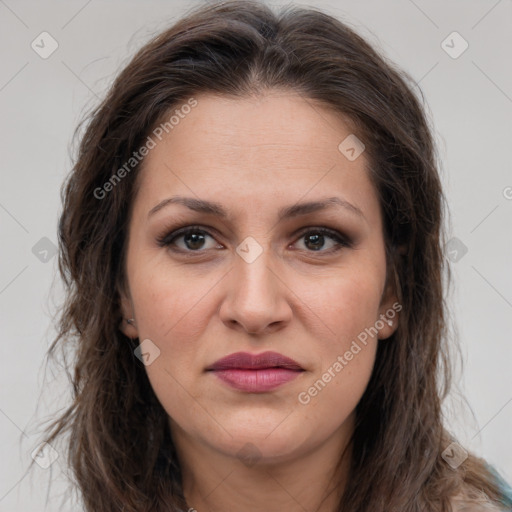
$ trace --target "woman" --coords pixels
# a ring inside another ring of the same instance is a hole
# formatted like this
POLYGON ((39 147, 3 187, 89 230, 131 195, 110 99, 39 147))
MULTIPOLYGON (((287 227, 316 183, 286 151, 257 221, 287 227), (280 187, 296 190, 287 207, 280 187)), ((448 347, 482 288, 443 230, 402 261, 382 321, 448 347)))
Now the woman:
POLYGON ((63 193, 64 208, 60 221, 60 270, 69 291, 58 334, 49 354, 75 340, 74 402, 48 431, 48 444, 69 429, 70 462, 87 511, 233 511, 386 511, 509 510, 512 504, 497 473, 451 438, 442 423, 441 403, 449 388, 443 279, 444 264, 443 199, 430 127, 405 73, 398 71, 346 25, 315 9, 288 8, 278 15, 260 3, 234 1, 199 8, 144 46, 117 78, 105 100, 93 114, 81 142, 78 158, 63 193))

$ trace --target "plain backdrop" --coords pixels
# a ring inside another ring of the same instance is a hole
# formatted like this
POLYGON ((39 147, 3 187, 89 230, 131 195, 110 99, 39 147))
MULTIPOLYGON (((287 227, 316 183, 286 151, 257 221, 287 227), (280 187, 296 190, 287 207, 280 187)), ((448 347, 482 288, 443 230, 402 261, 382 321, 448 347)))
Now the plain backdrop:
MULTIPOLYGON (((31 454, 39 442, 37 421, 52 418, 57 407, 62 407, 70 390, 60 369, 44 374, 44 355, 55 333, 51 322, 63 293, 58 282, 51 288, 56 272, 57 221, 60 208, 60 187, 71 166, 71 136, 82 116, 101 99, 114 77, 141 45, 199 2, 169 1, 30 1, 0 0, 0 109, 1 180, 0 197, 1 260, 0 275, 1 340, 0 377, 0 512, 57 510, 66 487, 61 473, 67 465, 63 454, 47 470, 35 465, 33 473, 26 473, 31 454), (53 481, 51 495, 47 496, 49 480, 53 481), (54 44, 59 46, 47 57, 54 44)), ((442 159, 442 177, 451 212, 450 243, 454 284, 449 305, 460 337, 464 365, 456 380, 457 387, 446 407, 447 421, 462 445, 484 457, 512 483, 512 373, 509 366, 512 360, 512 170, 510 152, 512 144, 512 1, 494 0, 323 0, 312 4, 344 20, 411 76, 424 93, 442 159)), ((69 504, 62 510, 79 510, 69 504)), ((267 2, 277 6, 286 2, 267 2)))

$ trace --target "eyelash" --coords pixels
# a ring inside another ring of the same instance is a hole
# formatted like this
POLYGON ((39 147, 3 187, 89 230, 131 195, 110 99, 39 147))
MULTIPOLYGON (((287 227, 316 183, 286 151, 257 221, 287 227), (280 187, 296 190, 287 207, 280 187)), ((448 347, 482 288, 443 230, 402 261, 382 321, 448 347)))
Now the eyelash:
MULTIPOLYGON (((344 248, 351 248, 353 244, 349 238, 334 230, 324 227, 308 227, 298 235, 297 241, 301 238, 310 233, 326 235, 336 242, 336 246, 330 249, 316 251, 310 250, 305 252, 314 254, 318 253, 327 254, 332 254, 344 248)), ((191 233, 198 233, 216 238, 200 226, 187 226, 165 234, 157 238, 157 242, 160 247, 168 247, 173 251, 179 253, 187 253, 191 254, 196 253, 200 254, 206 251, 203 250, 186 250, 179 248, 171 247, 176 239, 191 233)))

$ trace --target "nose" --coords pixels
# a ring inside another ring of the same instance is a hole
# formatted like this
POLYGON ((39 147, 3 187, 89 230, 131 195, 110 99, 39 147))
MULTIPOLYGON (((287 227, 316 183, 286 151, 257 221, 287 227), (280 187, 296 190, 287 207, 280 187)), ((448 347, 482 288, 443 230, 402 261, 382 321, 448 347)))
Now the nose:
POLYGON ((268 250, 264 250, 255 261, 249 263, 236 254, 234 264, 225 281, 226 291, 219 313, 222 321, 230 328, 257 335, 266 334, 283 328, 291 321, 292 311, 289 302, 292 292, 275 270, 271 266, 271 257, 268 250))

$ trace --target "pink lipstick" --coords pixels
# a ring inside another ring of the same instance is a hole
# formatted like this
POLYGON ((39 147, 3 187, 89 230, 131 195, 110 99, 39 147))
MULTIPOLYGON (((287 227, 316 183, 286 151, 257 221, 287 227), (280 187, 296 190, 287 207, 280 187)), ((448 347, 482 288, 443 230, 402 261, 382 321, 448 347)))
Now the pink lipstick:
POLYGON ((244 352, 234 353, 217 361, 210 366, 206 370, 213 373, 224 382, 237 390, 254 393, 261 393, 270 391, 292 380, 305 370, 295 361, 279 353, 269 351, 259 354, 252 354, 244 352))

